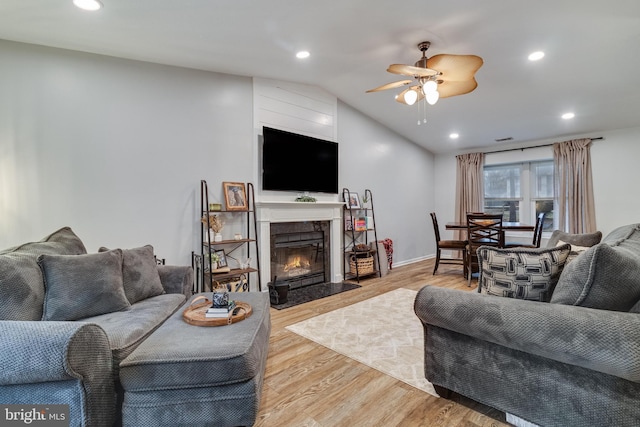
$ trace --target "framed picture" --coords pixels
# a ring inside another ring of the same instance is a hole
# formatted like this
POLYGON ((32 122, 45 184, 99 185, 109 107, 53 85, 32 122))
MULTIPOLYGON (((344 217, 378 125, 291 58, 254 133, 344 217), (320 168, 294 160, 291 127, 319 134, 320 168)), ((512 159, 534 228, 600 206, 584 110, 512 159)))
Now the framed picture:
POLYGON ((245 191, 245 184, 236 182, 223 182, 223 188, 226 206, 226 210, 233 211, 244 211, 248 210, 247 198, 245 191))
POLYGON ((358 209, 361 207, 360 204, 360 200, 358 194, 354 192, 350 192, 348 198, 347 203, 348 207, 354 209, 358 209))
POLYGON ((224 250, 220 249, 221 250, 215 250, 214 252, 218 257, 219 258, 218 263, 218 268, 221 268, 229 266, 228 265, 227 259, 224 250))

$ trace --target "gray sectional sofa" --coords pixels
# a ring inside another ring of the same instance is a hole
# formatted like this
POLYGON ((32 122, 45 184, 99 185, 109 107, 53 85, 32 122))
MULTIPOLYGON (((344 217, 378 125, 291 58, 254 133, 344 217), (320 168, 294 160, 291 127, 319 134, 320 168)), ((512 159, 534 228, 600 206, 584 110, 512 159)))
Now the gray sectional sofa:
MULTIPOLYGON (((543 426, 640 426, 640 224, 632 224, 615 229, 600 242, 591 246, 592 241, 582 240, 581 252, 560 269, 544 268, 530 274, 546 275, 551 282, 549 294, 510 290, 504 275, 518 272, 517 268, 501 267, 496 263, 482 264, 480 286, 487 279, 497 281, 506 291, 499 296, 492 294, 463 291, 427 286, 420 290, 415 301, 415 312, 423 324, 425 335, 425 376, 445 398, 453 391, 495 408, 523 420, 543 426), (548 302, 515 298, 534 294, 550 296, 548 302)), ((513 249, 510 254, 495 249, 486 259, 510 259, 511 267, 544 253, 546 266, 568 260, 566 244, 575 236, 555 234, 551 247, 529 250, 513 249)), ((520 271, 519 282, 530 280, 520 271)))
POLYGON ((170 266, 156 265, 152 246, 125 250, 101 248, 100 252, 88 254, 84 244, 70 228, 64 227, 38 242, 28 243, 0 252, 0 403, 21 405, 52 404, 69 405, 69 420, 71 426, 110 426, 119 423, 121 402, 123 395, 119 379, 119 364, 126 358, 167 319, 179 309, 191 295, 193 272, 191 266, 170 266))

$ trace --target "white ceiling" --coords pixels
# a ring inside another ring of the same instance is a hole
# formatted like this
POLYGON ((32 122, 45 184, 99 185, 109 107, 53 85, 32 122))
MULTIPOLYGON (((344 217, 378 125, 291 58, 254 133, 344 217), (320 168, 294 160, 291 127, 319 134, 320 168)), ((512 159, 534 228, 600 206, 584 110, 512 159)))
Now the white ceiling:
POLYGON ((606 130, 640 126, 640 85, 636 79, 640 69, 640 0, 536 0, 450 0, 442 2, 413 0, 396 1, 384 0, 102 0, 104 8, 96 13, 75 9, 71 0, 0 0, 0 39, 11 40, 218 72, 312 84, 323 88, 344 102, 434 153, 500 145, 493 140, 512 136, 515 142, 552 140, 569 135, 599 136, 606 130), (431 41, 428 57, 439 53, 480 55, 485 62, 476 75, 479 87, 469 94, 447 98, 427 108, 427 124, 418 126, 419 107, 399 104, 392 98, 401 89, 367 94, 365 90, 405 78, 385 72, 390 63, 412 64, 422 56, 415 45, 424 40, 431 41), (547 56, 539 62, 528 62, 527 55, 534 50, 544 50, 547 56), (295 52, 305 49, 312 53, 307 60, 295 59, 295 52), (572 110, 577 116, 571 121, 562 120, 559 115, 572 110), (447 136, 454 131, 461 135, 455 142, 447 136))

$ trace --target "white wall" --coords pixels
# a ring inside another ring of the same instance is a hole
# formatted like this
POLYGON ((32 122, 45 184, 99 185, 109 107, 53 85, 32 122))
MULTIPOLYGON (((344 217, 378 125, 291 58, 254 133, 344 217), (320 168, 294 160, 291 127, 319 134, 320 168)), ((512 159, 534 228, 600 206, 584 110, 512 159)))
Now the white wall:
MULTIPOLYGON (((634 191, 635 182, 640 182, 640 171, 637 160, 640 156, 640 127, 607 132, 599 132, 592 135, 584 135, 572 137, 561 137, 553 140, 535 141, 526 145, 535 146, 582 137, 604 137, 604 140, 597 140, 593 142, 591 149, 597 227, 605 235, 619 226, 631 223, 640 223, 640 200, 634 197, 629 197, 634 191)), ((438 154, 435 159, 435 208, 439 217, 453 219, 455 209, 455 195, 456 153, 438 154)), ((552 147, 539 148, 511 151, 507 153, 487 154, 485 163, 490 164, 535 160, 552 158, 552 147)), ((442 238, 452 238, 453 232, 444 232, 442 238)), ((496 149, 487 148, 486 151, 491 151, 496 149)))
POLYGON ((23 44, 0 41, 0 143, 0 248, 42 238, 61 226, 70 225, 85 243, 89 252, 96 252, 99 246, 128 248, 149 243, 154 245, 157 254, 171 263, 190 264, 191 251, 197 249, 199 197, 199 181, 248 181, 252 178, 250 161, 252 142, 252 90, 249 78, 196 71, 23 44))
POLYGON ((394 246, 394 262, 396 266, 423 259, 429 254, 433 254, 435 241, 429 216, 429 212, 433 209, 434 189, 434 156, 429 152, 406 140, 347 105, 339 102, 338 107, 340 122, 338 133, 340 156, 344 160, 340 162, 340 185, 362 196, 367 188, 373 193, 378 239, 392 238, 394 246))
POLYGON ((640 168, 638 162, 640 158, 640 127, 629 129, 625 129, 603 133, 605 139, 601 141, 595 141, 591 149, 597 226, 605 235, 617 227, 632 223, 640 223, 640 199, 634 196, 637 184, 640 180, 640 168))
MULTIPOLYGON (((189 264, 199 241, 199 181, 206 178, 214 201, 222 201, 221 181, 247 182, 254 179, 257 141, 253 119, 253 87, 251 78, 204 72, 18 43, 0 40, 0 233, 0 249, 39 239, 63 226, 71 226, 93 253, 101 246, 128 248, 150 243, 170 264, 189 264)), ((341 185, 362 193, 366 187, 373 191, 380 238, 390 237, 394 240, 396 265, 423 257, 433 239, 425 217, 433 204, 433 156, 346 105, 338 103, 341 185)))

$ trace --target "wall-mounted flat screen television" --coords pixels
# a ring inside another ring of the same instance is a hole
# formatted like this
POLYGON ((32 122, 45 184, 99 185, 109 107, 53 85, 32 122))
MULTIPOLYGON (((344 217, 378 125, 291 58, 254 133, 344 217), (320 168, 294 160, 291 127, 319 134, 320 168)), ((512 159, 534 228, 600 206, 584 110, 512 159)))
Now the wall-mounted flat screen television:
POLYGON ((262 166, 262 190, 310 192, 330 193, 338 194, 338 144, 333 142, 267 127, 263 127, 262 166))

